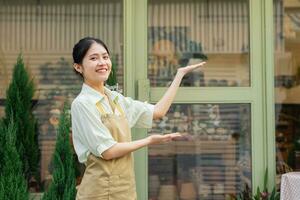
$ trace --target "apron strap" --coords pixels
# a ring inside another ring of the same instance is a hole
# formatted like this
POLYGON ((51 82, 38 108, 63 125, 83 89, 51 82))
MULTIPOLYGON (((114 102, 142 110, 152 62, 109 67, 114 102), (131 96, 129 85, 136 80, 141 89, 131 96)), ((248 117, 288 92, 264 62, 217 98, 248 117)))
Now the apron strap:
MULTIPOLYGON (((112 102, 110 98, 108 98, 111 108, 112 107, 114 113, 116 108, 122 116, 125 116, 125 113, 118 102, 118 97, 115 97, 117 98, 113 101, 112 102)), ((96 104, 96 106, 99 112, 104 115, 104 114, 108 114, 107 113, 104 108, 100 101, 99 100, 96 104)))
POLYGON ((118 97, 116 97, 114 101, 111 101, 111 103, 112 103, 114 108, 115 108, 119 111, 122 116, 125 116, 125 113, 118 102, 118 97))
POLYGON ((96 106, 99 112, 103 115, 107 114, 107 113, 104 108, 100 101, 99 100, 96 104, 96 106))

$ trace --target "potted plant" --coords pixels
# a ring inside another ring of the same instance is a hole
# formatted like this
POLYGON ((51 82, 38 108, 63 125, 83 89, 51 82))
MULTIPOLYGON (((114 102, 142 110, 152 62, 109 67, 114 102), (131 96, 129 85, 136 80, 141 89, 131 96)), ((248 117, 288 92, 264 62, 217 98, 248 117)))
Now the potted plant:
POLYGON ((272 192, 269 192, 267 188, 268 178, 268 169, 266 169, 264 177, 264 181, 263 190, 261 190, 258 186, 255 194, 252 194, 251 189, 246 185, 245 189, 242 193, 238 194, 236 197, 230 198, 233 200, 280 200, 280 193, 276 191, 276 190, 275 186, 272 190, 272 192))

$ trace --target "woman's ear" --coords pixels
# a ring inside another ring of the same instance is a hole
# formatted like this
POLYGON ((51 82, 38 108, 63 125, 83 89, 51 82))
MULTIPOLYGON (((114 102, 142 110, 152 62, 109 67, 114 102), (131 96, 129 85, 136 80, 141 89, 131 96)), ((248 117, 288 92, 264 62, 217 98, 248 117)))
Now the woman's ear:
POLYGON ((74 62, 73 67, 78 73, 82 74, 82 66, 79 64, 75 63, 74 62))

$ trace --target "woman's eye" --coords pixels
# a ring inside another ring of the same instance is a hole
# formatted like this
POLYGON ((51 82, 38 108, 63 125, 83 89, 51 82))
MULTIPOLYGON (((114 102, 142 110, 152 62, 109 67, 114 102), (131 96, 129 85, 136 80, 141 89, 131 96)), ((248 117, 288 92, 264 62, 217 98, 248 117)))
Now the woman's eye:
POLYGON ((106 60, 110 57, 108 56, 107 56, 102 57, 106 60))
POLYGON ((92 59, 93 61, 97 59, 96 57, 91 57, 91 61, 92 59))

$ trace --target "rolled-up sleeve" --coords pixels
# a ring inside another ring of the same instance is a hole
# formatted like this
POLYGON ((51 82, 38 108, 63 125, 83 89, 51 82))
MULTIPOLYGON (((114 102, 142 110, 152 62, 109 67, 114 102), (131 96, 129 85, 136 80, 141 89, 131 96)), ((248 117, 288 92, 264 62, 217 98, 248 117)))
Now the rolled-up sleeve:
POLYGON ((73 102, 71 108, 72 124, 72 128, 73 142, 75 150, 78 156, 80 162, 85 162, 87 158, 88 153, 90 152, 96 156, 100 157, 103 152, 113 146, 116 142, 111 135, 109 131, 102 122, 99 113, 95 112, 94 111, 92 106, 81 102, 73 102))
POLYGON ((154 105, 148 103, 135 100, 129 97, 124 97, 124 103, 126 111, 126 115, 129 122, 130 127, 141 128, 150 128, 152 127, 153 119, 154 105))

